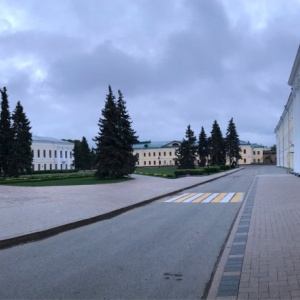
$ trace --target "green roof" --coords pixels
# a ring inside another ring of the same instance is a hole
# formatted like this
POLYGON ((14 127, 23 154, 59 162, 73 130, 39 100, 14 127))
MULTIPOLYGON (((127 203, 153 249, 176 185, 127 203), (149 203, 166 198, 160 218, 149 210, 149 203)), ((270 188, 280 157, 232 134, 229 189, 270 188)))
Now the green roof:
POLYGON ((144 149, 151 149, 166 148, 175 148, 179 146, 175 145, 177 146, 170 145, 172 146, 167 146, 170 144, 177 144, 182 142, 176 141, 154 141, 156 142, 147 141, 145 142, 141 142, 133 145, 133 149, 135 150, 144 149))

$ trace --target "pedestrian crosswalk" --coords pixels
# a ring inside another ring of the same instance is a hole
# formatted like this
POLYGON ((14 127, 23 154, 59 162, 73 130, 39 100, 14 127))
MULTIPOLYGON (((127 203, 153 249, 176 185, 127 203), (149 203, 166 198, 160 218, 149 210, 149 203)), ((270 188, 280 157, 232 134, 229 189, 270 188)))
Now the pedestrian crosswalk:
POLYGON ((173 197, 164 201, 164 202, 169 203, 235 203, 240 202, 242 201, 244 197, 244 193, 240 192, 232 192, 228 193, 184 193, 173 197))

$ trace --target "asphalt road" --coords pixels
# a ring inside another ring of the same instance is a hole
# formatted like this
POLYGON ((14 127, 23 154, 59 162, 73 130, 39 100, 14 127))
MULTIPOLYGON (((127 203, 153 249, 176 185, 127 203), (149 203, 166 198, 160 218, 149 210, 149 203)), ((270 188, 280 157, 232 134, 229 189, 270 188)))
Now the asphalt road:
MULTIPOLYGON (((143 207, 137 208, 111 219, 63 233, 44 240, 0 251, 0 298, 39 299, 59 298, 86 299, 199 299, 203 294, 238 211, 242 203, 167 203, 162 199, 143 207)), ((254 167, 246 169, 216 181, 192 189, 187 192, 247 192, 255 176, 262 170, 254 167)))

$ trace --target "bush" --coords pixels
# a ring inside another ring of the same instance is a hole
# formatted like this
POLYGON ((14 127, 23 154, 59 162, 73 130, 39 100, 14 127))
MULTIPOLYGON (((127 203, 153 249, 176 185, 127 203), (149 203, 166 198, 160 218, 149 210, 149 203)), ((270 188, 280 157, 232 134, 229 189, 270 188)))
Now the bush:
POLYGON ((229 170, 233 167, 229 165, 221 165, 220 168, 220 170, 224 171, 229 170))
POLYGON ((220 171, 220 167, 218 166, 214 166, 210 167, 206 167, 205 169, 205 173, 209 174, 212 173, 218 173, 220 171))
POLYGON ((32 171, 31 175, 38 174, 49 174, 64 173, 75 173, 79 171, 75 169, 72 170, 40 170, 32 171))
POLYGON ((181 169, 174 171, 174 173, 176 178, 177 178, 181 176, 182 176, 191 175, 189 176, 203 175, 205 174, 205 170, 203 169, 181 169))

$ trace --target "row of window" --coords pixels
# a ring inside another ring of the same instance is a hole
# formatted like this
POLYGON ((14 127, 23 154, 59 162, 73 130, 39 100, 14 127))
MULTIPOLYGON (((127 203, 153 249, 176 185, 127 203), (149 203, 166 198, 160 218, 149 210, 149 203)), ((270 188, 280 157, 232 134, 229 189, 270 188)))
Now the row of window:
POLYGON ((253 151, 253 155, 257 155, 255 154, 260 155, 260 151, 257 151, 257 154, 256 151, 253 151))
MULTIPOLYGON (((64 154, 62 150, 60 151, 59 152, 60 158, 63 158, 63 154, 65 158, 68 158, 68 151, 64 151, 64 154)), ((43 158, 47 158, 47 151, 45 150, 42 151, 43 157, 43 158)), ((38 149, 37 152, 37 157, 40 158, 41 156, 41 150, 38 149)), ((48 153, 48 158, 52 158, 52 154, 52 150, 49 150, 48 153)), ((53 151, 54 153, 54 158, 57 158, 58 151, 56 150, 53 151)), ((72 151, 70 151, 69 154, 69 158, 72 158, 72 151)))
MULTIPOLYGON (((162 165, 162 161, 159 160, 158 163, 155 161, 153 161, 153 165, 155 166, 156 165, 162 165)), ((163 165, 167 165, 167 161, 165 159, 163 162, 163 165)), ((173 165, 173 161, 171 159, 169 162, 169 165, 173 165)), ((150 165, 151 167, 152 163, 150 160, 148 163, 149 167, 150 165)), ((148 165, 147 164, 146 160, 145 162, 144 160, 144 166, 148 165)), ((139 165, 139 162, 137 162, 137 165, 139 165)))
POLYGON ((60 169, 61 170, 66 169, 67 171, 68 167, 68 164, 60 164, 58 167, 58 164, 37 164, 37 169, 35 169, 35 165, 32 165, 32 170, 34 171, 39 170, 37 171, 46 170, 56 170, 60 169))
MULTIPOLYGON (((163 152, 163 156, 167 156, 167 153, 165 152, 163 152)), ((156 155, 156 152, 153 152, 153 157, 157 156, 156 155)), ((158 157, 162 156, 161 155, 161 152, 158 152, 158 157)), ((151 157, 151 152, 148 152, 148 156, 151 157)), ((170 156, 172 156, 172 152, 170 150, 169 155, 170 156)), ((146 157, 146 153, 144 151, 144 157, 146 157)), ((175 156, 175 151, 174 154, 175 156)))

